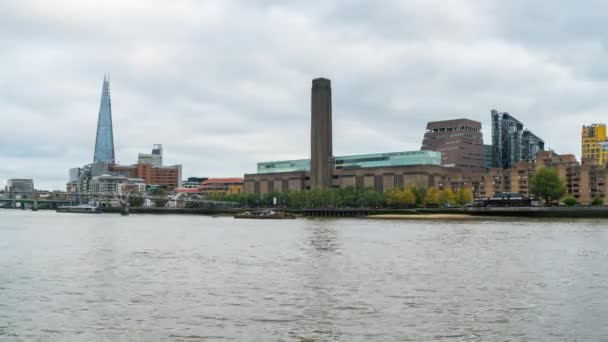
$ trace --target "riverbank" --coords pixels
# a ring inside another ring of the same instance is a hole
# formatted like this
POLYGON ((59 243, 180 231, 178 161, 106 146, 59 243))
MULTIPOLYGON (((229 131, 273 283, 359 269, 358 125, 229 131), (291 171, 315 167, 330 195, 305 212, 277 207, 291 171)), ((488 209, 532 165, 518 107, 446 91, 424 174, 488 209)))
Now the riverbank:
POLYGON ((426 214, 422 213, 418 214, 413 214, 409 213, 407 214, 386 214, 370 215, 366 217, 370 219, 389 220, 451 220, 449 221, 458 220, 477 220, 481 219, 496 218, 492 216, 482 216, 463 214, 426 214))
MULTIPOLYGON (((374 208, 362 209, 357 208, 335 209, 287 209, 286 212, 299 216, 310 217, 352 217, 386 219, 464 219, 498 217, 547 218, 593 218, 608 219, 608 207, 510 207, 498 208, 466 207, 464 208, 431 208, 397 209, 374 208)), ((130 214, 158 214, 162 215, 175 214, 204 215, 214 216, 225 215, 235 215, 251 209, 225 208, 204 209, 200 208, 130 208, 130 214)), ((102 208, 103 213, 120 213, 120 208, 102 208)))

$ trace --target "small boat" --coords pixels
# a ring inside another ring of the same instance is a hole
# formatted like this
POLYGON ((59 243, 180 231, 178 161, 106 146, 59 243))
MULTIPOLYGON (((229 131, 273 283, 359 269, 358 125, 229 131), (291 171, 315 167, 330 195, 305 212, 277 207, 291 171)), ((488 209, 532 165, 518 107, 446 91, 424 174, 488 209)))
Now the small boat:
POLYGON ((58 212, 73 213, 101 213, 101 210, 99 206, 90 204, 80 204, 82 205, 70 206, 59 206, 56 211, 58 212))
POLYGON ((262 211, 250 211, 244 212, 240 214, 234 215, 234 219, 295 219, 296 216, 283 211, 264 210, 262 211))

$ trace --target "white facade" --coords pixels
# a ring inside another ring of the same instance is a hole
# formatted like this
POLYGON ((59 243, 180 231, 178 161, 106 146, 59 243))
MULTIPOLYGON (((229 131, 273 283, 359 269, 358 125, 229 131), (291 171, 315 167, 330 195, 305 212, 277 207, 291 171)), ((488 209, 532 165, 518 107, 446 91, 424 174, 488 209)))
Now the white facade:
POLYGON ((162 144, 155 144, 153 147, 152 152, 149 154, 144 154, 140 153, 138 156, 138 163, 141 164, 147 164, 155 166, 160 167, 163 165, 163 151, 162 144))

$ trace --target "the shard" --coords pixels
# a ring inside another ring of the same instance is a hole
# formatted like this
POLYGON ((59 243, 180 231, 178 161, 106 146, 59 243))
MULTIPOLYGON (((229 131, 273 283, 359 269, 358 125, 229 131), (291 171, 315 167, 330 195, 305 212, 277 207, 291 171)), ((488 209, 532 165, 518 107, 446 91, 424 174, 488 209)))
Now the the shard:
POLYGON ((109 79, 104 76, 102 91, 100 108, 98 118, 94 158, 94 163, 100 162, 111 163, 115 163, 115 158, 113 134, 110 88, 109 79))

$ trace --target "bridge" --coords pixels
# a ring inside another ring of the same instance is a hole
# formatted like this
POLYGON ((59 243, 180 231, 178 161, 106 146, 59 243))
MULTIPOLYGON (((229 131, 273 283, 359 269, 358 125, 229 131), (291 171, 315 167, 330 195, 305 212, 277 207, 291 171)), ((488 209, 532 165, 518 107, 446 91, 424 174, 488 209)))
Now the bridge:
POLYGON ((149 203, 148 207, 155 207, 182 208, 186 207, 203 209, 218 208, 233 208, 241 206, 237 203, 231 202, 215 201, 200 199, 183 198, 180 194, 165 196, 157 196, 145 194, 135 197, 130 193, 72 193, 68 194, 69 199, 63 198, 40 198, 40 195, 35 192, 13 192, 0 193, 0 208, 19 209, 28 209, 35 210, 44 209, 55 210, 60 206, 94 202, 106 207, 126 205, 130 198, 142 198, 144 203, 149 203))

